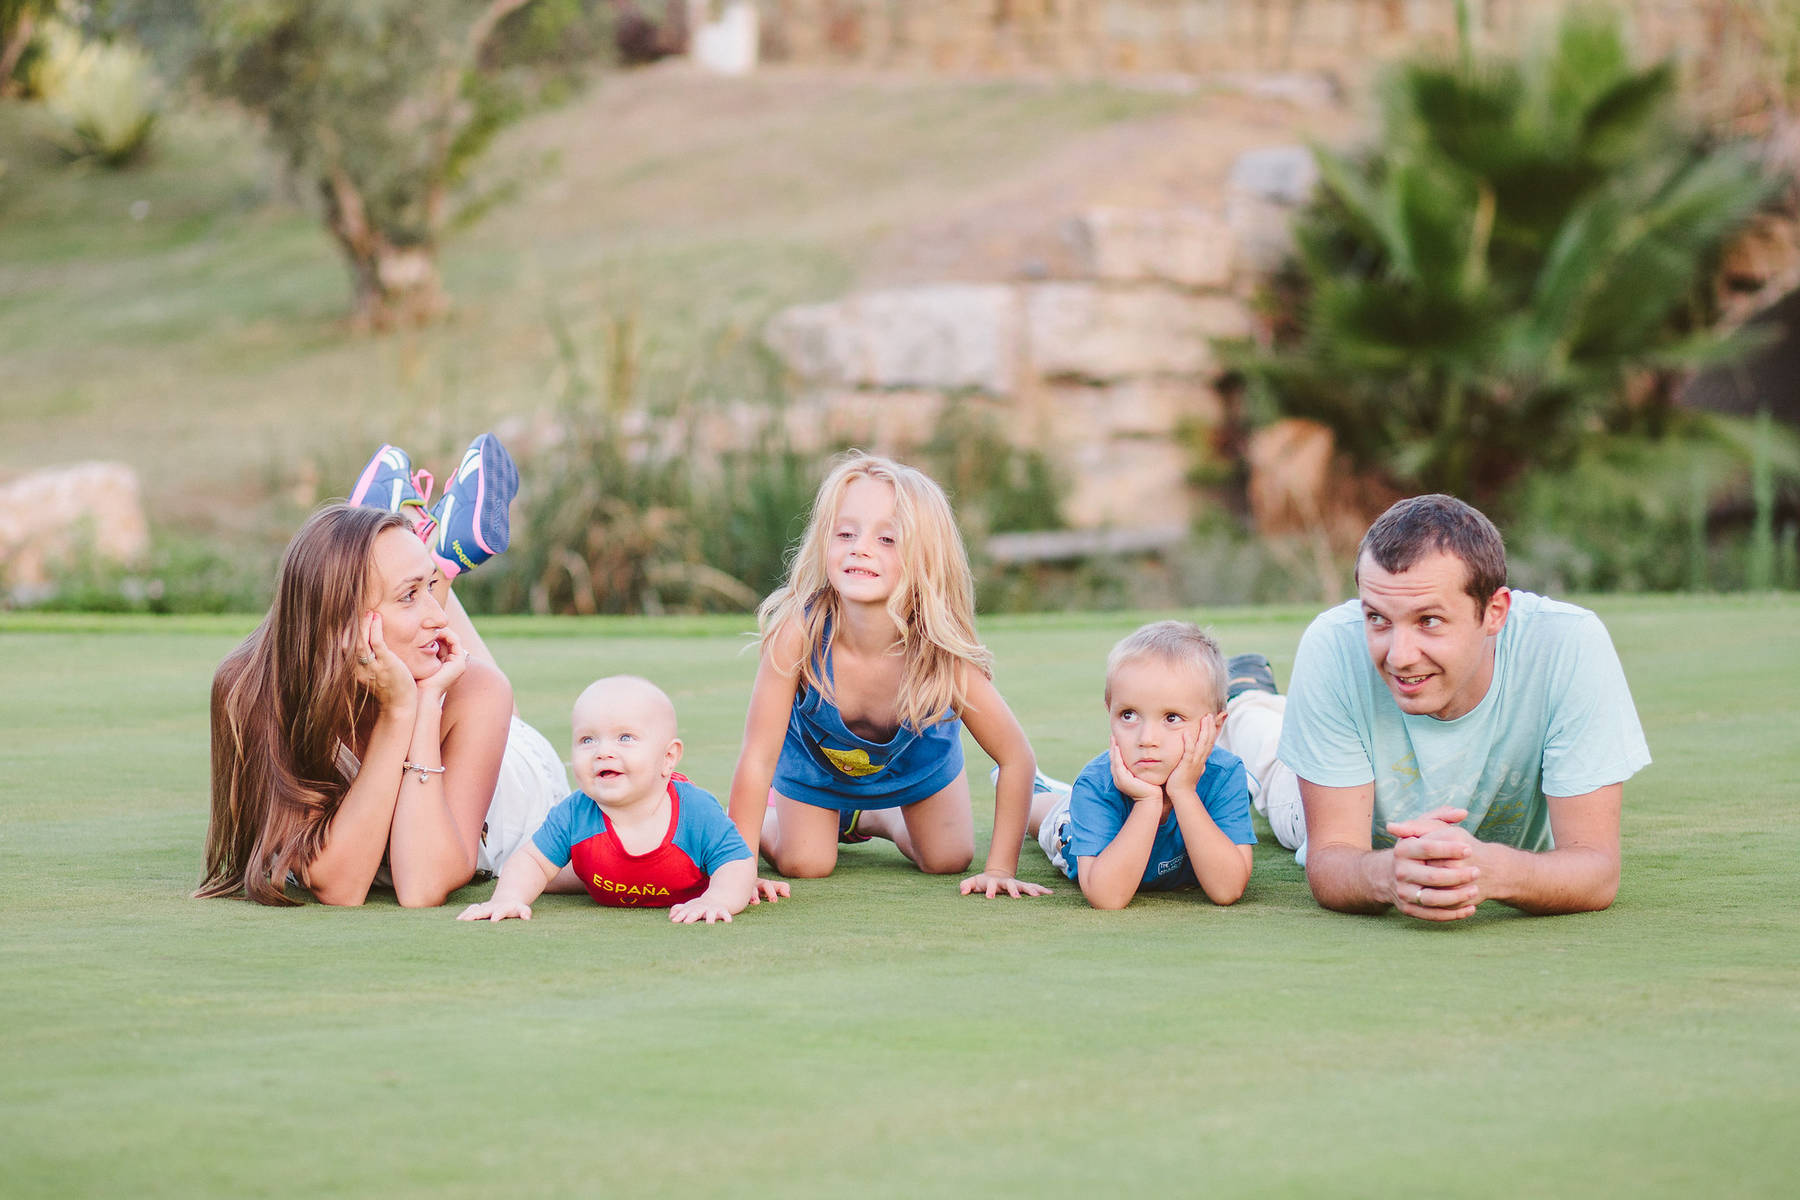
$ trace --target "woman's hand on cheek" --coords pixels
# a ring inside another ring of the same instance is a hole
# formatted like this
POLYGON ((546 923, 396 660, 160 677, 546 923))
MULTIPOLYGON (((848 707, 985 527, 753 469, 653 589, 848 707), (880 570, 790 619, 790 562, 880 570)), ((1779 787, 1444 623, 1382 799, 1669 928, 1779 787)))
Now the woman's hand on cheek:
POLYGON ((416 689, 411 671, 404 662, 384 641, 380 614, 371 610, 364 615, 362 645, 359 651, 359 677, 374 695, 382 711, 387 712, 399 708, 410 708, 416 701, 416 689), (360 662, 363 656, 367 656, 368 663, 360 662))
POLYGON ((420 694, 440 699, 464 673, 469 661, 469 653, 453 630, 447 627, 439 633, 438 648, 439 670, 417 683, 420 694))

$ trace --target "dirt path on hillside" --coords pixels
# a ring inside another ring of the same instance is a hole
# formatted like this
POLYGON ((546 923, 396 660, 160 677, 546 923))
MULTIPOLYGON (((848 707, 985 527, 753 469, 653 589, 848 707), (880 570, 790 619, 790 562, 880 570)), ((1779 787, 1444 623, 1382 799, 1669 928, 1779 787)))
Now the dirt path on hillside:
POLYGON ((863 264, 859 283, 872 287, 940 281, 975 281, 1070 273, 1072 247, 1066 233, 1069 219, 1086 209, 1105 206, 1158 208, 1193 207, 1222 212, 1230 167, 1246 150, 1316 140, 1337 145, 1354 136, 1359 124, 1348 105, 1306 108, 1235 94, 1217 94, 1196 100, 1193 109, 1132 120, 1077 137, 1027 168, 996 176, 942 213, 901 228, 873 244, 863 264))

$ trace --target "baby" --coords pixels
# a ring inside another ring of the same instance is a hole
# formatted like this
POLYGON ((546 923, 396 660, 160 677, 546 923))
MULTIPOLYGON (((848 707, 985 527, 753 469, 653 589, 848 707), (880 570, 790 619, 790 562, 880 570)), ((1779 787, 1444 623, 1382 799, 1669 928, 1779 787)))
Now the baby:
POLYGON ((619 907, 669 907, 672 922, 729 921, 753 899, 756 877, 752 853, 715 798, 675 772, 683 751, 672 703, 662 690, 639 676, 612 676, 589 685, 574 703, 572 765, 579 789, 549 811, 535 835, 506 861, 491 901, 466 907, 458 920, 531 919, 531 903, 545 891, 587 891, 598 904, 619 907))

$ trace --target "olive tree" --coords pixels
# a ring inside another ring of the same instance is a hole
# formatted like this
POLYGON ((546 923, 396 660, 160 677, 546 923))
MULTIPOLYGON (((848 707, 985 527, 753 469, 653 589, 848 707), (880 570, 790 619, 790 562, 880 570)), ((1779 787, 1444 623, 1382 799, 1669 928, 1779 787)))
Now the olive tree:
POLYGON ((449 216, 451 188, 503 122, 494 105, 482 103, 483 90, 476 70, 483 47, 503 19, 530 0, 202 0, 207 46, 201 66, 210 87, 264 118, 268 136, 295 174, 318 197, 324 222, 348 264, 354 295, 353 323, 365 329, 428 321, 447 307, 435 256, 449 216))

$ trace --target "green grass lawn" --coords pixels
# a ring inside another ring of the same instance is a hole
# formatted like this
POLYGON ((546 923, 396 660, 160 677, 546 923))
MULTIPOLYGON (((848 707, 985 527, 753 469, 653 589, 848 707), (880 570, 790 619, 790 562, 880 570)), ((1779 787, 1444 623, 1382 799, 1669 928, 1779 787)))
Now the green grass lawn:
MULTIPOLYGON (((274 910, 191 898, 206 819, 206 693, 211 669, 250 621, 0 617, 0 905, 5 928, 0 975, 0 1192, 7 1196, 943 1195, 1790 1195, 1800 1172, 1800 908, 1793 896, 1800 845, 1800 650, 1792 598, 1603 599, 1657 761, 1626 789, 1624 886, 1609 913, 1530 919, 1496 908, 1455 929, 1319 911, 1288 855, 1265 843, 1244 901, 1221 911, 1193 893, 1142 898, 1121 914, 1089 912, 1072 885, 1029 903, 963 899, 952 881, 918 876, 883 842, 845 850, 838 872, 728 926, 675 928, 658 913, 601 911, 580 897, 546 898, 531 924, 459 925, 451 909, 274 910)), ((528 717, 561 743, 569 700, 596 674, 643 671, 675 695, 696 781, 725 790, 754 664, 737 621, 504 621, 483 624, 528 717)), ((1049 771, 1071 773, 1101 745, 1101 659, 1131 616, 988 620, 1001 680, 1049 771)), ((1230 649, 1266 648, 1284 683, 1306 612, 1234 609, 1208 615, 1230 649)), ((1028 847, 1023 873, 1051 883, 1042 855, 1028 847)), ((991 820, 987 787, 976 787, 978 831, 991 820)))

